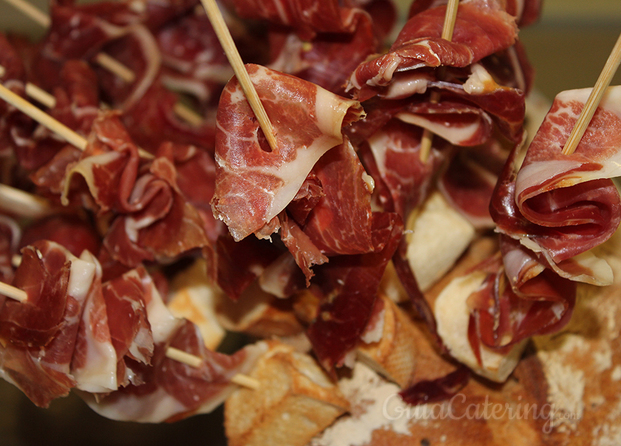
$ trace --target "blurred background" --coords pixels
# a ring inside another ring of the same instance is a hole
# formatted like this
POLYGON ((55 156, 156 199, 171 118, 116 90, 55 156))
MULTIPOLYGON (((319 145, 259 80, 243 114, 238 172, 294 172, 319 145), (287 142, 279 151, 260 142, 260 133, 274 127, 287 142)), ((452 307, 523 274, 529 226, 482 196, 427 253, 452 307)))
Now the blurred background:
MULTIPOLYGON (((95 414, 75 396, 54 401, 49 409, 39 409, 12 386, 0 379, 0 446, 62 445, 66 446, 131 445, 168 445, 172 444, 193 445, 224 445, 223 432, 223 416, 221 408, 210 415, 197 416, 174 424, 146 425, 109 421, 95 414)), ((535 83, 537 90, 550 99, 563 90, 593 86, 621 31, 621 0, 544 0, 543 13, 538 23, 522 30, 520 35, 536 73, 535 83)), ((4 2, 0 0, 0 31, 26 31, 35 38, 39 37, 44 31, 4 2)), ((34 4, 43 10, 47 9, 47 1, 35 0, 34 4)), ((621 84, 621 70, 613 80, 612 85, 621 84)))

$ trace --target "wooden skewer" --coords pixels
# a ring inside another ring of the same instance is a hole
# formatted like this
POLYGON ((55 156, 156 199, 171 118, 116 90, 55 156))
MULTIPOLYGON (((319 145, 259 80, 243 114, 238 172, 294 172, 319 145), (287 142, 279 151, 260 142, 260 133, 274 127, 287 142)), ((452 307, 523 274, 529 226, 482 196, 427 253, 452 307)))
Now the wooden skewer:
MULTIPOLYGON (((101 52, 96 54, 93 60, 101 66, 117 76, 129 84, 135 80, 135 76, 134 72, 123 64, 106 53, 101 52)), ((49 28, 51 24, 50 18, 43 12, 26 1, 22 0, 4 0, 21 11, 40 25, 45 28, 49 28)), ((197 126, 203 124, 203 118, 195 112, 179 102, 175 107, 178 116, 184 119, 191 124, 197 126)))
POLYGON ((277 144, 273 127, 256 91, 254 87, 233 40, 229 30, 215 1, 216 0, 200 0, 203 6, 222 47, 244 92, 264 134, 271 149, 275 151, 277 144))
MULTIPOLYGON (((14 106, 19 110, 28 115, 41 124, 62 137, 68 142, 83 151, 87 145, 87 140, 83 137, 27 101, 4 86, 0 83, 0 98, 14 106)), ((152 159, 153 155, 139 148, 140 156, 147 159, 152 159)))
MULTIPOLYGON (((453 35, 456 19, 459 4, 459 0, 449 0, 446 11, 444 23, 441 37, 446 40, 451 41, 453 35)), ((421 141, 420 159, 423 163, 427 161, 430 153, 433 139, 433 133, 427 129, 424 129, 421 141)), ((431 96, 430 101, 436 104, 439 100, 440 94, 434 91, 431 96)), ((438 72, 443 73, 444 69, 438 72)))
MULTIPOLYGON (((166 356, 169 358, 185 364, 195 368, 199 368, 203 361, 203 360, 199 357, 173 347, 169 347, 166 351, 166 356)), ((232 382, 238 385, 256 390, 260 387, 260 383, 255 379, 246 375, 240 374, 236 374, 231 379, 232 382)))
POLYGON ((43 198, 23 191, 0 183, 0 207, 3 211, 19 215, 19 216, 29 218, 40 218, 48 215, 54 211, 50 202, 43 198))
POLYGON ((4 295, 17 301, 22 302, 26 301, 28 297, 26 292, 16 287, 7 284, 0 281, 0 294, 4 295))
POLYGON ((35 100, 43 105, 48 108, 54 108, 56 105, 56 98, 44 90, 32 83, 27 83, 25 87, 25 91, 26 95, 35 100))
POLYGON ((593 116, 621 62, 621 35, 620 35, 602 71, 599 76, 593 89, 590 94, 568 139, 562 151, 562 155, 570 155, 575 151, 587 128, 593 116))
POLYGON ((1 98, 49 129, 62 137, 68 142, 81 150, 85 150, 87 144, 87 140, 69 128, 27 101, 4 86, 0 84, 0 98, 1 98))
MULTIPOLYGON (((56 100, 54 96, 32 83, 28 82, 25 87, 25 93, 30 97, 48 108, 54 108, 56 104, 56 100)), ((0 77, 3 77, 6 71, 4 67, 0 65, 0 77)))

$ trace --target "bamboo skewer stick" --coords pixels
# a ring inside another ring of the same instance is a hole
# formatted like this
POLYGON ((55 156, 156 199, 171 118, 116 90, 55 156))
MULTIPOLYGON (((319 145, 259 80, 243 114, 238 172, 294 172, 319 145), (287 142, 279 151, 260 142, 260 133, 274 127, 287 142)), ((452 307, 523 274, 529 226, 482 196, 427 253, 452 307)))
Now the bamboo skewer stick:
POLYGON ((575 151, 587 128, 605 93, 621 62, 621 35, 620 35, 609 57, 592 90, 562 151, 562 155, 570 155, 575 151))
MULTIPOLYGON (((202 364, 203 360, 199 357, 173 347, 168 347, 166 351, 166 357, 185 364, 191 367, 198 368, 202 364)), ((255 379, 246 375, 238 374, 231 377, 231 382, 232 382, 238 385, 256 390, 260 387, 260 383, 255 379)))
POLYGON ((27 101, 4 86, 0 83, 0 98, 1 98, 49 129, 62 137, 68 142, 81 150, 85 150, 87 144, 87 140, 69 128, 27 101))
POLYGON ((215 1, 216 0, 200 0, 206 12, 214 30, 240 84, 266 138, 271 149, 275 151, 277 144, 273 127, 256 91, 254 87, 233 40, 229 30, 215 1))
MULTIPOLYGON (((62 137, 68 142, 77 148, 83 151, 87 145, 87 140, 83 137, 27 101, 4 86, 0 83, 0 98, 9 103, 41 124, 62 137)), ((139 148, 140 156, 147 159, 152 159, 153 155, 139 148)))
MULTIPOLYGON (((101 52, 96 54, 93 60, 102 67, 106 69, 128 83, 135 81, 135 75, 132 70, 106 53, 101 52)), ((31 4, 24 0, 4 0, 22 12, 44 28, 49 28, 51 24, 50 18, 43 12, 31 4)), ((183 104, 177 102, 175 109, 179 117, 183 118, 189 123, 196 126, 202 124, 203 118, 195 112, 183 104)))
POLYGON ((0 209, 6 212, 16 214, 21 217, 30 218, 40 218, 48 215, 53 212, 52 204, 47 200, 43 198, 0 183, 0 209))
POLYGON ((27 83, 25 87, 25 91, 26 95, 40 103, 46 107, 51 109, 55 107, 56 103, 56 98, 44 90, 32 83, 27 83))
MULTIPOLYGON (((446 10, 442 33, 441 37, 446 40, 451 41, 453 35, 456 19, 459 4, 459 0, 449 0, 446 10)), ((430 154, 433 138, 433 134, 429 129, 424 129, 421 141, 420 160, 426 162, 430 154)), ((434 91, 431 96, 430 101, 436 104, 439 100, 440 94, 434 91)), ((440 74, 444 72, 441 68, 439 71, 440 74)))
POLYGON ((18 301, 22 302, 26 301, 28 297, 26 292, 16 287, 7 284, 0 281, 0 294, 18 301))

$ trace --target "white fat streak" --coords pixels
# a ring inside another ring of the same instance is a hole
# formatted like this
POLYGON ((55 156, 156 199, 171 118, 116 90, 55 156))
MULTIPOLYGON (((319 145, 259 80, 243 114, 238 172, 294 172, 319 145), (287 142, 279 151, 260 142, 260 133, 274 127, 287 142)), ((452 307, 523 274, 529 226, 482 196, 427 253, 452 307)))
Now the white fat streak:
POLYGON ((396 115, 397 118, 404 122, 422 127, 438 135, 452 143, 452 144, 459 145, 464 141, 470 140, 477 132, 479 128, 479 123, 476 121, 466 126, 462 125, 455 126, 451 126, 433 122, 428 120, 420 115, 402 112, 396 115))
POLYGON ((417 71, 410 74, 405 74, 400 76, 391 82, 382 97, 386 99, 397 99, 407 97, 416 94, 422 94, 426 92, 430 80, 423 74, 417 71))
POLYGON ((346 102, 332 93, 321 88, 317 88, 315 106, 316 123, 323 136, 314 140, 310 146, 298 148, 296 159, 283 166, 275 166, 260 169, 263 173, 282 179, 285 186, 275 195, 267 214, 265 221, 268 222, 282 211, 293 199, 307 176, 321 156, 330 149, 342 143, 343 139, 341 131, 343 120, 349 108, 358 102, 351 100, 346 102))
MULTIPOLYGON (((182 322, 182 320, 175 317, 169 309, 165 305, 157 289, 149 277, 148 280, 150 283, 144 284, 152 288, 151 299, 146 308, 147 312, 147 317, 151 327, 154 343, 162 343, 167 341, 175 332, 182 322)), ((139 277, 138 272, 132 271, 127 274, 135 274, 139 277)))
POLYGON ((97 266, 93 261, 93 259, 86 256, 82 259, 71 256, 71 264, 69 281, 68 286, 68 294, 79 300, 84 299, 88 293, 95 277, 97 266))
POLYGON ((519 237, 518 239, 523 246, 534 252, 542 254, 547 260, 552 269, 560 276, 573 281, 586 283, 598 286, 607 286, 613 283, 614 274, 610 265, 607 260, 597 257, 593 252, 597 247, 593 249, 582 253, 571 258, 571 261, 575 262, 581 266, 585 271, 585 273, 576 275, 570 272, 569 273, 564 270, 553 260, 548 251, 544 249, 532 239, 525 237, 519 237))
POLYGON ((83 398, 91 409, 97 413, 109 419, 121 421, 130 421, 150 423, 156 423, 163 422, 172 415, 181 413, 187 410, 180 402, 165 392, 163 388, 159 387, 153 392, 147 395, 136 396, 136 395, 125 394, 111 402, 105 399, 98 403, 92 395, 84 395, 83 398))
POLYGON ((481 64, 473 64, 471 67, 471 73, 467 80, 463 86, 465 92, 469 94, 483 94, 492 90, 498 86, 498 85, 486 69, 481 64))
POLYGON ((121 107, 122 109, 127 110, 140 100, 153 83, 161 67, 161 53, 153 35, 145 26, 138 24, 134 24, 129 28, 130 32, 140 43, 143 50, 143 54, 147 55, 146 66, 143 77, 137 81, 133 87, 131 95, 125 100, 121 107))
POLYGON ((434 312, 436 317, 438 333, 442 340, 449 350, 454 358, 467 366, 476 373, 491 380, 498 382, 504 382, 517 364, 526 342, 522 342, 513 347, 507 355, 499 354, 481 344, 481 356, 483 367, 479 365, 468 339, 468 328, 470 313, 467 303, 468 297, 480 287, 486 276, 486 272, 475 272, 466 276, 459 277, 450 282, 439 295, 435 303, 434 312))
POLYGON ((70 170, 66 176, 65 182, 61 198, 61 203, 66 207, 69 203, 68 198, 67 197, 70 189, 71 179, 74 174, 80 174, 86 182, 92 195, 96 196, 98 192, 98 188, 94 185, 94 178, 92 174, 92 169, 94 165, 110 163, 122 156, 121 153, 113 151, 93 156, 91 156, 80 161, 72 168, 70 170))
MULTIPOLYGON (((117 375, 117 359, 116 352, 109 338, 106 342, 100 342, 87 330, 85 338, 87 341, 87 345, 85 363, 85 367, 77 369, 72 369, 72 374, 77 382, 76 387, 81 390, 89 392, 104 392, 113 391, 118 388, 117 375)), ((82 323, 87 327, 96 326, 101 322, 90 318, 93 313, 94 305, 92 299, 87 299, 82 315, 82 323)), ((94 256, 88 251, 84 251, 79 258, 83 261, 94 264, 94 273, 101 278, 102 271, 100 265, 94 256)))

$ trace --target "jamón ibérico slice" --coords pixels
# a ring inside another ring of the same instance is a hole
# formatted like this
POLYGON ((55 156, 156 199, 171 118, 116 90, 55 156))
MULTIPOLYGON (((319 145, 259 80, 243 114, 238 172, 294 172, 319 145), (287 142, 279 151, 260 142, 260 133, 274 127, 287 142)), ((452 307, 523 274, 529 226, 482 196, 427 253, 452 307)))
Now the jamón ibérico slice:
POLYGON ((162 55, 162 83, 172 90, 184 92, 192 96, 203 106, 214 102, 222 88, 232 76, 233 72, 213 28, 205 14, 190 14, 182 17, 163 26, 155 35, 162 55))
POLYGON ((471 148, 463 148, 457 151, 439 180, 438 187, 447 201, 477 228, 491 228, 495 226, 489 211, 489 207, 496 184, 505 164, 509 151, 502 143, 502 138, 492 138, 484 145, 471 148))
POLYGON ((393 213, 375 213, 373 224, 373 233, 375 245, 384 247, 371 253, 347 256, 338 256, 331 258, 329 263, 315 268, 316 276, 313 281, 321 291, 326 299, 319 308, 316 318, 309 327, 307 335, 319 360, 326 370, 333 372, 347 362, 347 357, 358 344, 372 316, 380 282, 385 269, 400 242, 403 232, 403 224, 399 216, 393 213))
POLYGON ((69 214, 58 214, 49 216, 33 222, 25 227, 20 242, 20 247, 24 247, 30 245, 39 240, 46 240, 53 241, 61 245, 70 251, 74 256, 79 257, 84 250, 86 250, 94 254, 98 253, 101 242, 101 238, 90 221, 77 215, 69 214))
POLYGON ((71 265, 64 250, 58 247, 51 248, 52 244, 42 242, 34 246, 25 247, 22 251, 22 260, 15 274, 13 285, 27 292, 29 297, 24 303, 11 300, 5 301, 0 314, 0 335, 7 341, 20 346, 43 347, 49 343, 63 326, 68 297, 67 290, 71 265))
POLYGON ((230 299, 237 300, 245 289, 261 275, 265 269, 281 255, 282 251, 267 240, 260 240, 254 237, 249 237, 237 242, 227 233, 219 237, 215 246, 214 258, 212 259, 211 272, 220 287, 230 299))
POLYGON ((380 50, 379 39, 374 33, 373 27, 374 23, 368 15, 360 15, 355 28, 351 33, 324 33, 316 35, 311 41, 303 40, 292 30, 279 28, 271 29, 269 34, 271 54, 270 68, 291 74, 318 85, 336 94, 344 95, 347 81, 353 70, 368 57, 380 50), (343 58, 343 54, 347 54, 348 58, 343 58))
POLYGON ((329 0, 318 2, 307 0, 284 1, 280 0, 233 0, 237 13, 243 18, 264 19, 276 24, 291 27, 304 39, 312 39, 316 33, 343 33, 352 32, 355 27, 357 18, 361 14, 365 14, 361 8, 342 7, 342 2, 335 0, 329 0))
POLYGON ((144 383, 138 386, 130 385, 96 400, 92 395, 87 394, 81 395, 94 411, 108 418, 116 420, 154 423, 179 420, 192 415, 211 412, 237 387, 229 381, 235 374, 248 372, 261 354, 266 351, 266 346, 260 343, 246 346, 232 355, 227 355, 210 351, 203 344, 198 327, 188 321, 184 321, 165 343, 156 344, 152 367, 135 365, 135 372, 142 375, 144 383), (203 360, 199 367, 192 367, 166 357, 165 352, 168 347, 173 347, 199 357, 203 360))
POLYGON ((349 88, 355 88, 357 96, 360 100, 365 100, 374 95, 377 88, 382 89, 389 85, 395 77, 403 73, 407 76, 411 70, 427 67, 447 66, 452 67, 466 67, 496 52, 509 47, 516 41, 517 29, 514 18, 507 14, 497 1, 474 0, 461 3, 455 25, 454 33, 451 41, 441 39, 446 7, 443 5, 426 10, 410 18, 391 47, 388 53, 361 64, 350 77, 349 88))
POLYGON ((520 170, 515 172, 515 151, 511 156, 499 181, 490 209, 500 232, 518 240, 529 249, 545 257, 548 264, 563 276, 602 285, 611 281, 610 269, 595 261, 590 249, 606 241, 615 231, 621 220, 621 201, 617 190, 610 178, 619 174, 618 162, 621 140, 613 129, 621 126, 621 109, 617 106, 621 93, 621 88, 615 87, 601 104, 576 151, 571 155, 562 155, 562 149, 591 90, 566 91, 558 96, 529 148, 520 170))
POLYGON ((252 111, 236 78, 230 81, 222 94, 218 110, 216 144, 216 186, 212 207, 215 216, 225 222, 235 240, 240 240, 269 224, 293 199, 318 159, 327 151, 343 142, 342 127, 361 116, 362 110, 358 102, 340 97, 306 81, 256 65, 247 65, 248 72, 274 127, 277 146, 273 151, 269 149, 252 111))
POLYGON ((87 148, 81 155, 79 162, 72 164, 66 174, 62 200, 66 205, 71 198, 81 204, 93 206, 95 212, 102 213, 112 210, 117 212, 135 210, 134 206, 128 201, 135 183, 140 162, 137 146, 133 142, 115 112, 101 112, 99 117, 94 121, 87 148), (74 181, 72 177, 79 175, 84 181, 74 181), (85 191, 84 182, 87 187, 85 191))
POLYGON ((118 389, 117 370, 118 364, 116 352, 112 342, 106 305, 103 295, 102 282, 102 268, 98 260, 91 254, 86 251, 81 256, 84 260, 88 260, 95 265, 95 271, 94 278, 88 293, 81 317, 78 334, 71 364, 71 372, 76 381, 76 389, 97 393, 106 393, 118 389))
POLYGON ((101 286, 105 303, 112 344, 114 346, 118 363, 117 370, 118 386, 125 385, 129 382, 130 376, 127 376, 125 361, 126 357, 149 365, 153 352, 154 345, 152 331, 147 317, 146 306, 141 278, 133 269, 124 275, 107 282, 101 286))
MULTIPOLYGON (((549 268, 541 268, 515 287, 507 277, 507 271, 503 265, 508 252, 504 251, 502 256, 498 255, 481 264, 477 269, 488 272, 488 276, 479 290, 468 298, 468 305, 471 310, 470 330, 476 333, 476 342, 480 342, 489 347, 500 351, 532 336, 556 332, 569 322, 575 305, 576 291, 576 282, 561 277, 549 268)), ((475 352, 479 350, 471 337, 470 342, 475 352)), ((518 243, 513 241, 515 249, 520 249, 518 243)))
MULTIPOLYGON (((505 10, 511 15, 515 17, 520 28, 534 23, 540 16, 542 0, 505 0, 503 3, 505 10)), ((409 16, 417 14, 427 9, 443 5, 448 3, 448 0, 414 0, 411 4, 409 11, 409 16)))
POLYGON ((373 191, 373 181, 362 165, 352 145, 347 141, 343 144, 335 147, 319 159, 313 170, 317 179, 322 184, 322 195, 311 211, 303 227, 305 232, 322 253, 328 256, 361 254, 375 251, 382 248, 375 245, 376 241, 373 235, 373 214, 371 204, 371 195, 373 191))
POLYGON ((13 284, 29 294, 26 302, 5 301, 0 311, 0 335, 2 339, 0 350, 0 376, 17 386, 38 406, 45 407, 55 398, 67 395, 76 382, 70 371, 83 306, 95 274, 95 264, 77 258, 59 245, 52 242, 42 241, 22 249, 22 261, 16 272, 13 284))
POLYGON ((443 164, 447 155, 448 148, 445 142, 434 140, 430 155, 424 163, 421 159, 420 152, 420 146, 422 135, 422 129, 397 120, 391 120, 368 140, 368 145, 373 157, 371 161, 377 170, 377 183, 385 185, 388 193, 383 202, 384 208, 397 212, 405 222, 410 212, 424 201, 431 189, 434 176, 443 164))

